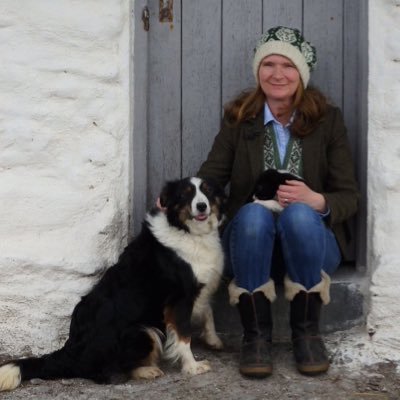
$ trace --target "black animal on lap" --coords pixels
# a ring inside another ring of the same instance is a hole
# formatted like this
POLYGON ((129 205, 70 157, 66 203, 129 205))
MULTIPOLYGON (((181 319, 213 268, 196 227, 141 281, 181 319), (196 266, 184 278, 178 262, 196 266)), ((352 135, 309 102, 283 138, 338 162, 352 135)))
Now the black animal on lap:
POLYGON ((283 208, 276 199, 276 193, 280 185, 285 184, 289 180, 295 180, 304 182, 304 179, 297 175, 285 170, 269 169, 261 173, 259 177, 256 182, 251 199, 250 197, 249 202, 255 202, 264 206, 272 211, 277 213, 281 212, 283 208))

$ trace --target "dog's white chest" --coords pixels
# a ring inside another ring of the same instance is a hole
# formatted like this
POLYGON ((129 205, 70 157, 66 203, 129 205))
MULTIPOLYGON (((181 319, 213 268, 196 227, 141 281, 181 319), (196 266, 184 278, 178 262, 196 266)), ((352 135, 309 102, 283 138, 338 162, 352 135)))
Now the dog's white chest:
POLYGON ((217 229, 213 230, 207 234, 199 235, 195 235, 170 227, 164 216, 159 215, 151 220, 151 229, 153 233, 161 243, 170 248, 181 258, 190 265, 196 278, 202 283, 207 285, 215 281, 217 286, 222 273, 223 268, 224 256, 217 229))
POLYGON ((223 267, 223 254, 219 239, 217 236, 213 237, 206 237, 206 240, 192 240, 187 243, 187 246, 183 246, 176 250, 177 254, 190 265, 196 278, 202 283, 205 284, 221 276, 223 267))

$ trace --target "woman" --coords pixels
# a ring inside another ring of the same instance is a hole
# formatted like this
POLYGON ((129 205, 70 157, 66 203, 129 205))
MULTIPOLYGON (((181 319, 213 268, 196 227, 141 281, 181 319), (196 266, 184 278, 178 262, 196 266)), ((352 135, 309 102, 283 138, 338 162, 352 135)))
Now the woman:
POLYGON ((316 62, 315 48, 305 40, 298 30, 284 27, 274 27, 262 36, 255 49, 253 69, 257 84, 256 89, 243 94, 226 107, 222 127, 206 160, 200 168, 198 175, 213 178, 223 186, 230 185, 227 213, 230 220, 223 232, 223 242, 227 258, 227 268, 233 278, 229 286, 230 303, 237 306, 244 330, 239 369, 242 374, 255 377, 265 377, 273 372, 270 352, 272 327, 271 303, 275 298, 275 284, 271 276, 284 276, 285 297, 290 301, 290 321, 295 362, 300 372, 310 375, 327 371, 329 363, 325 347, 319 332, 320 306, 329 302, 330 276, 339 265, 348 234, 346 222, 357 210, 358 196, 350 150, 340 110, 328 104, 324 96, 316 89, 308 88, 310 73, 316 62), (301 176, 305 181, 289 180, 277 190, 277 200, 284 209, 278 216, 258 203, 246 203, 261 172, 269 168, 284 169, 301 176))

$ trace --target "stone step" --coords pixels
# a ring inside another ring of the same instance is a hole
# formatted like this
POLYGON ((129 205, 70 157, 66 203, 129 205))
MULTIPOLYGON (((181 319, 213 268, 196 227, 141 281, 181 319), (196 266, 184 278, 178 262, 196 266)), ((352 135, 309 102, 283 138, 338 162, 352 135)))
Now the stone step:
MULTIPOLYGON (((353 327, 361 325, 365 322, 364 303, 364 296, 366 285, 366 275, 360 272, 356 272, 354 267, 341 267, 333 276, 330 290, 331 298, 331 302, 327 305, 322 307, 320 327, 322 333, 327 333, 349 329, 353 327)), ((225 334, 241 335, 242 330, 238 312, 235 307, 229 306, 228 289, 227 291, 228 282, 223 282, 215 297, 213 306, 214 310, 215 323, 217 332, 225 334)), ((277 286, 277 300, 272 304, 273 320, 274 325, 273 332, 274 341, 286 341, 290 339, 289 316, 289 303, 284 297, 283 286, 277 286)))

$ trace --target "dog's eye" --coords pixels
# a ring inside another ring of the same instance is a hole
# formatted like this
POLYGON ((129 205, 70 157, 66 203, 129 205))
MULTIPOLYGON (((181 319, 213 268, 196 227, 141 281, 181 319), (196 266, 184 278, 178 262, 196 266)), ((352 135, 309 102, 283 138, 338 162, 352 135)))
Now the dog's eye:
POLYGON ((212 193, 212 189, 208 184, 204 183, 201 185, 201 189, 203 193, 207 195, 211 195, 212 193))
POLYGON ((188 186, 181 192, 179 196, 180 200, 185 200, 191 196, 193 192, 193 188, 190 186, 188 186))

